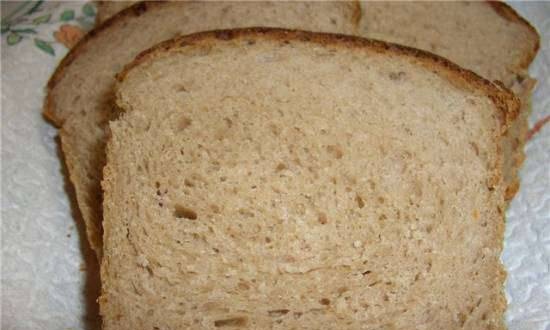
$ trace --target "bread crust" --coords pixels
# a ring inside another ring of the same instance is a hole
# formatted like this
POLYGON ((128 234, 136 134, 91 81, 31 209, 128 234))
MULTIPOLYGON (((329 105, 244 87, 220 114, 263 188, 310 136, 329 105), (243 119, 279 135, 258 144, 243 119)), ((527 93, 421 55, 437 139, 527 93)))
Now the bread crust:
POLYGON ((518 23, 526 27, 533 34, 535 42, 532 50, 524 55, 522 61, 518 64, 520 68, 526 70, 534 59, 540 47, 540 36, 538 32, 526 19, 521 16, 511 7, 507 4, 501 1, 486 1, 498 15, 507 20, 518 23))

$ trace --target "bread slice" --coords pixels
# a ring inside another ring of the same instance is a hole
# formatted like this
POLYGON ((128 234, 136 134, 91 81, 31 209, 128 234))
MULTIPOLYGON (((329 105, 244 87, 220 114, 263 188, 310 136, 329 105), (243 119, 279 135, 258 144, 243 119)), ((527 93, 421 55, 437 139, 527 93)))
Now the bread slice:
POLYGON ((102 234, 101 223, 102 213, 101 205, 102 197, 100 185, 101 173, 104 163, 105 126, 114 112, 112 108, 112 88, 115 73, 120 70, 140 52, 163 40, 168 39, 176 35, 218 28, 255 26, 277 26, 330 32, 355 33, 359 8, 355 3, 333 2, 319 2, 315 3, 301 2, 265 2, 205 2, 141 3, 129 8, 90 33, 66 56, 50 80, 48 87, 45 115, 55 123, 63 126, 60 132, 62 147, 71 180, 75 187, 78 203, 86 224, 87 233, 91 246, 100 257, 102 234), (142 30, 146 25, 147 33, 142 30))
POLYGON ((503 241, 504 205, 499 142, 507 114, 517 112, 518 101, 509 93, 439 57, 413 49, 354 37, 270 29, 248 29, 201 33, 168 41, 142 54, 121 73, 116 91, 118 105, 126 112, 112 124, 103 184, 105 238, 100 306, 105 329, 404 329, 502 329, 505 301, 502 293, 504 274, 499 258, 503 241))
POLYGON ((534 85, 533 80, 528 78, 526 70, 534 58, 539 48, 539 36, 536 30, 523 18, 507 5, 499 1, 459 2, 384 2, 371 1, 362 3, 362 18, 360 22, 360 31, 361 35, 397 43, 429 51, 442 56, 491 80, 499 80, 521 96, 523 105, 521 113, 506 137, 503 146, 505 154, 504 176, 508 187, 507 198, 511 200, 519 186, 517 172, 523 161, 523 147, 528 126, 527 119, 529 112, 529 99, 531 90, 534 85))
MULTIPOLYGON (((57 125, 65 124, 60 134, 65 158, 85 222, 91 246, 100 254, 101 250, 101 202, 102 198, 100 186, 101 170, 104 164, 104 129, 112 111, 112 88, 114 74, 140 51, 156 43, 180 33, 188 33, 211 29, 255 25, 270 26, 280 26, 351 34, 356 32, 356 24, 362 13, 355 3, 329 3, 325 2, 303 3, 214 3, 155 2, 135 4, 93 31, 73 49, 62 62, 49 82, 44 114, 57 125), (142 31, 144 26, 148 27, 147 32, 142 31)), ((474 7, 480 6, 492 10, 496 8, 508 15, 485 14, 479 22, 471 25, 463 23, 464 15, 455 15, 457 10, 449 11, 438 11, 438 6, 448 6, 440 3, 411 3, 402 6, 418 6, 426 11, 421 16, 413 9, 391 5, 384 7, 385 18, 393 23, 393 32, 378 24, 364 25, 374 19, 367 12, 363 13, 361 34, 396 41, 401 34, 406 35, 408 26, 417 22, 418 39, 402 37, 398 41, 407 43, 411 46, 422 47, 421 41, 431 38, 430 29, 421 30, 422 24, 434 19, 432 12, 457 25, 465 26, 463 30, 449 30, 455 43, 442 43, 448 39, 434 39, 443 44, 434 50, 439 51, 448 47, 460 54, 467 48, 471 61, 467 62, 453 56, 454 51, 445 54, 452 60, 462 61, 464 66, 482 60, 485 54, 478 43, 470 44, 468 36, 478 34, 489 29, 480 27, 478 23, 487 21, 499 31, 506 27, 521 31, 527 30, 532 31, 520 44, 538 43, 536 32, 505 5, 470 4, 474 7), (408 13, 414 14, 414 20, 402 18, 408 13)), ((522 133, 527 125, 517 120, 515 134, 502 146, 505 152, 505 179, 510 187, 517 187, 516 166, 521 158, 522 133)), ((512 67, 517 68, 516 58, 507 56, 516 46, 502 42, 505 46, 500 57, 512 67)), ((506 65, 495 78, 506 81, 509 71, 506 65)), ((494 35, 493 40, 508 39, 506 34, 494 35)), ((519 68, 529 65, 530 57, 519 68)), ((525 111, 520 118, 525 118, 525 111)))

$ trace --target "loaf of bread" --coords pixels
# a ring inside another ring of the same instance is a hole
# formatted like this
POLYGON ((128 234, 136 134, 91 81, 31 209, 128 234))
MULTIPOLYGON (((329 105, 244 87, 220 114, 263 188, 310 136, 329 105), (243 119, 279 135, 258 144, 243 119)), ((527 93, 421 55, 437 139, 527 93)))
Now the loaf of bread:
POLYGON ((101 222, 102 212, 101 173, 104 163, 105 126, 114 112, 112 105, 112 86, 114 82, 114 75, 136 56, 139 52, 176 35, 220 28, 258 26, 277 26, 309 30, 352 34, 356 31, 359 8, 356 3, 336 2, 231 2, 181 2, 146 2, 135 5, 88 34, 63 60, 49 82, 45 111, 45 115, 58 125, 62 125, 60 133, 63 152, 76 193, 77 201, 86 225, 87 236, 93 249, 101 256, 102 234, 101 222))
POLYGON ((443 59, 422 51, 355 37, 272 29, 244 29, 201 33, 168 41, 140 55, 117 77, 116 102, 123 111, 119 119, 111 123, 104 179, 104 254, 101 268, 102 292, 100 307, 105 329, 423 329, 503 329, 504 273, 500 261, 504 225, 500 138, 519 104, 512 94, 443 59))
MULTIPOLYGON (((538 36, 532 27, 504 4, 474 3, 369 3, 363 6, 363 11, 354 3, 313 2, 309 3, 265 2, 222 2, 160 2, 135 4, 94 30, 72 50, 62 62, 50 80, 44 114, 58 126, 64 125, 60 134, 65 159, 75 188, 79 206, 86 223, 87 233, 92 247, 101 254, 101 170, 104 165, 104 129, 112 113, 112 86, 115 73, 141 51, 175 35, 220 28, 255 26, 273 26, 360 35, 394 41, 441 54, 465 67, 479 71, 490 78, 508 82, 527 68, 538 47, 538 36)), ((517 187, 516 170, 522 159, 522 148, 527 118, 525 109, 515 122, 503 146, 505 163, 503 171, 511 199, 517 187)), ((107 17, 125 4, 107 2, 99 5, 98 16, 107 17)), ((527 97, 524 84, 515 83, 516 87, 527 97)))

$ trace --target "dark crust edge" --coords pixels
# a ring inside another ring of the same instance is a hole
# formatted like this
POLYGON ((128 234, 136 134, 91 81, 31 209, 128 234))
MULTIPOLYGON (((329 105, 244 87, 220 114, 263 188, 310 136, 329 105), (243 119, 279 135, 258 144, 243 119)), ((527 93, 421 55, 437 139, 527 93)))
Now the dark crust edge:
POLYGON ((46 88, 46 95, 43 107, 43 114, 45 118, 57 127, 62 127, 64 120, 55 115, 55 103, 52 91, 63 77, 66 70, 81 53, 86 51, 85 46, 93 39, 104 33, 108 32, 110 27, 122 22, 124 18, 136 17, 141 15, 152 8, 164 5, 170 3, 167 1, 145 1, 137 3, 119 12, 105 21, 104 23, 88 32, 65 56, 58 65, 56 69, 48 81, 46 88))
POLYGON ((525 54, 521 62, 518 64, 520 68, 527 69, 534 59, 540 47, 540 36, 537 30, 523 17, 518 13, 509 5, 502 1, 497 1, 490 0, 486 1, 499 16, 509 21, 517 23, 526 27, 531 33, 535 42, 531 51, 525 54))
POLYGON ((442 57, 426 51, 400 45, 372 39, 368 39, 349 35, 313 32, 275 28, 253 27, 235 29, 206 31, 178 37, 162 42, 151 48, 142 52, 120 72, 116 76, 118 83, 122 83, 132 69, 156 57, 162 56, 169 52, 193 45, 205 45, 217 40, 225 41, 252 38, 276 41, 285 43, 294 42, 314 43, 325 46, 338 46, 349 49, 368 49, 381 53, 391 53, 404 56, 415 60, 436 72, 444 73, 447 78, 455 81, 467 88, 480 89, 492 100, 499 110, 498 116, 502 127, 500 133, 504 134, 508 126, 519 114, 520 103, 516 96, 504 86, 494 84, 471 71, 463 68, 442 57))

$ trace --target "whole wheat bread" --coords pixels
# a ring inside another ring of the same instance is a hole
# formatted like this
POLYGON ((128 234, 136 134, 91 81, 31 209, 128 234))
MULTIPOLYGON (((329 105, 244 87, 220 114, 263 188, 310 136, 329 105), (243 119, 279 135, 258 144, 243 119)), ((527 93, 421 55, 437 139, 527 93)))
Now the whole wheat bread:
MULTIPOLYGON (((231 8, 225 11, 219 3, 141 3, 129 8, 93 31, 70 52, 60 65, 51 79, 44 114, 59 126, 71 117, 61 131, 62 146, 71 177, 76 189, 79 206, 83 214, 92 247, 100 254, 101 248, 101 191, 99 185, 104 159, 104 128, 112 111, 112 94, 111 89, 114 74, 140 51, 162 40, 179 33, 188 33, 206 29, 253 25, 270 25, 346 33, 354 33, 355 23, 361 15, 360 10, 349 3, 330 4, 322 3, 276 5, 272 4, 260 5, 255 3, 239 4, 225 3, 231 8), (277 7, 275 14, 281 17, 268 16, 271 7, 277 7), (204 17, 205 19, 194 20, 189 17, 204 17), (147 33, 142 32, 144 26, 148 26, 147 33), (247 7, 251 12, 242 11, 247 7), (293 11, 292 7, 300 8, 293 11)), ((445 4, 407 4, 407 6, 417 5, 425 11, 422 15, 413 10, 405 11, 394 5, 376 4, 371 6, 384 6, 385 21, 393 22, 394 30, 389 29, 369 15, 369 10, 363 13, 360 34, 407 43, 411 46, 424 47, 423 41, 432 37, 440 16, 443 20, 463 27, 463 29, 447 29, 445 35, 434 39, 436 51, 451 49, 445 55, 467 67, 479 69, 475 64, 486 56, 499 57, 498 62, 505 61, 504 68, 492 78, 507 81, 511 68, 525 69, 534 54, 538 40, 536 32, 524 21, 505 5, 491 5, 483 3, 471 3, 470 7, 486 9, 476 16, 478 23, 470 25, 464 16, 456 14, 462 7, 452 11, 439 11, 437 6, 454 6, 445 4), (501 32, 507 29, 515 31, 511 36, 526 32, 525 41, 503 34, 493 36, 503 45, 502 52, 486 54, 481 44, 487 41, 483 36, 493 29, 501 32), (525 60, 519 64, 517 57, 507 55, 518 46, 525 51, 525 60), (418 34, 417 40, 406 36, 411 23, 418 34), (414 21, 404 16, 408 13, 416 13, 414 21), (476 34, 475 43, 471 45, 470 36, 476 34), (479 22, 487 22, 485 26, 479 26, 479 22), (466 49, 469 56, 462 52, 466 49)), ((522 137, 526 125, 518 122, 511 131, 515 132, 503 147, 505 154, 505 178, 509 187, 517 187, 515 171, 521 155, 522 137)), ((526 118, 525 110, 519 118, 526 118)))
POLYGON ((507 115, 516 112, 518 104, 511 94, 439 57, 409 48, 346 36, 264 29, 207 32, 170 40, 142 54, 118 76, 117 103, 126 112, 112 124, 103 184, 105 242, 101 273, 103 290, 99 303, 105 329, 206 329, 229 328, 270 329, 502 329, 505 304, 503 293, 504 272, 499 259, 503 240, 504 204, 499 143, 507 115))
POLYGON ((359 11, 358 4, 339 2, 297 3, 299 2, 162 2, 140 3, 130 8, 91 32, 66 56, 50 80, 45 115, 61 127, 60 134, 63 152, 76 193, 79 206, 86 224, 87 235, 92 247, 100 257, 102 244, 101 213, 101 171, 104 165, 105 126, 114 112, 112 108, 112 88, 115 73, 142 51, 163 40, 182 34, 218 28, 256 26, 278 26, 330 32, 355 33, 359 11))

